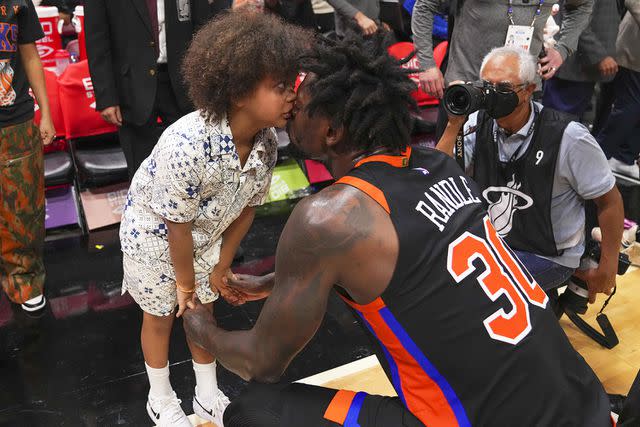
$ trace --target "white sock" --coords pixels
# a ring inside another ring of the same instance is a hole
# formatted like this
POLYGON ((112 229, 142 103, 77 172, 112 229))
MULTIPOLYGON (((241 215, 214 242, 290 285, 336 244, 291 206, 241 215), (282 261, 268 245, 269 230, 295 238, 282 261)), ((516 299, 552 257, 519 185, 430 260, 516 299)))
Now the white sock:
POLYGON ((193 362, 193 368, 195 373, 196 383, 196 394, 199 400, 210 401, 215 398, 218 387, 217 382, 216 365, 217 365, 215 361, 208 364, 200 364, 194 361, 193 362))
POLYGON ((173 392, 169 377, 169 364, 164 368, 155 369, 145 363, 145 365, 150 385, 149 397, 155 400, 161 400, 172 396, 173 392))

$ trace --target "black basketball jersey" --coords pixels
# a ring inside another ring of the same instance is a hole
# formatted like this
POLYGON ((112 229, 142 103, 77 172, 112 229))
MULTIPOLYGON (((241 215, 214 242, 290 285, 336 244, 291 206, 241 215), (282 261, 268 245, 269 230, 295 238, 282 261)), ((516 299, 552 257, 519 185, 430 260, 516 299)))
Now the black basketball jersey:
POLYGON ((377 354, 399 397, 410 411, 427 426, 610 426, 609 403, 601 384, 583 359, 572 347, 548 305, 548 297, 497 234, 486 214, 476 184, 463 174, 453 159, 435 150, 409 148, 400 156, 377 155, 365 159, 337 183, 358 187, 379 203, 389 214, 399 239, 399 254, 394 274, 385 292, 372 303, 363 306, 344 298, 356 311, 379 344, 377 354))

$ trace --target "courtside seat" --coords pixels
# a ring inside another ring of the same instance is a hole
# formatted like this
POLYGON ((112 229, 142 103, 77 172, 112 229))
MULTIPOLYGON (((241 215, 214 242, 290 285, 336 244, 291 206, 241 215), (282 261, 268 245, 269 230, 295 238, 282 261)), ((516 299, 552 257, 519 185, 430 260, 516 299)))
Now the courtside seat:
POLYGON ((70 141, 71 149, 77 172, 77 176, 80 188, 95 188, 117 183, 126 182, 128 179, 127 164, 123 153, 115 134, 109 134, 75 140, 70 141))
POLYGON ((53 152, 47 153, 44 156, 44 165, 45 187, 50 187, 71 184, 73 181, 74 174, 73 161, 70 154, 66 151, 57 151, 53 152))

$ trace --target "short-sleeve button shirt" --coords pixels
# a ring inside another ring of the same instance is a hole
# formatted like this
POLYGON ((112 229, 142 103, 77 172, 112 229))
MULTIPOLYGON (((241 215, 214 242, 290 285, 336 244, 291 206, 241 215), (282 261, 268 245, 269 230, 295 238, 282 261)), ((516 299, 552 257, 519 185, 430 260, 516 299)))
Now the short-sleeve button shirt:
POLYGON ((207 122, 200 112, 196 111, 185 116, 169 127, 162 135, 152 153, 142 164, 133 178, 124 209, 120 232, 122 251, 136 261, 145 265, 160 268, 171 265, 168 241, 168 230, 164 220, 180 223, 193 222, 192 232, 194 244, 194 266, 196 274, 209 273, 218 261, 222 234, 247 206, 257 206, 265 202, 277 156, 277 135, 273 128, 264 129, 256 135, 253 148, 244 166, 240 163, 229 125, 225 117, 213 122, 207 122))

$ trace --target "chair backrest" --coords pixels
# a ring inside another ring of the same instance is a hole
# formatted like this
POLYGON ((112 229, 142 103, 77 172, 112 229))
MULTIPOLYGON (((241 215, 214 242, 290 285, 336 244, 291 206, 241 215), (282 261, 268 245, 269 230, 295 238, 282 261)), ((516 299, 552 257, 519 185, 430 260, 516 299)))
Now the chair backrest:
MULTIPOLYGON (((398 59, 404 59, 411 55, 416 50, 414 44, 410 42, 400 42, 389 47, 388 51, 390 55, 398 59)), ((429 95, 419 87, 411 94, 419 106, 437 105, 439 100, 429 95)), ((448 42, 445 41, 440 43, 434 50, 434 59, 438 67, 440 67, 446 53, 448 42)), ((421 69, 417 56, 415 56, 410 60, 401 66, 404 68, 409 69, 421 69)), ((418 73, 411 73, 410 78, 417 84, 419 84, 419 80, 418 73)))
POLYGON ((58 79, 61 106, 66 130, 67 139, 74 139, 116 132, 117 128, 103 120, 96 110, 96 101, 87 60, 70 65, 58 79))
MULTIPOLYGON (((52 71, 45 69, 44 71, 46 88, 52 119, 56 132, 56 137, 66 137, 66 132, 63 116, 62 109, 60 102, 58 81, 56 74, 52 71)), ((34 96, 35 110, 34 123, 40 124, 41 114, 40 108, 34 96)))

